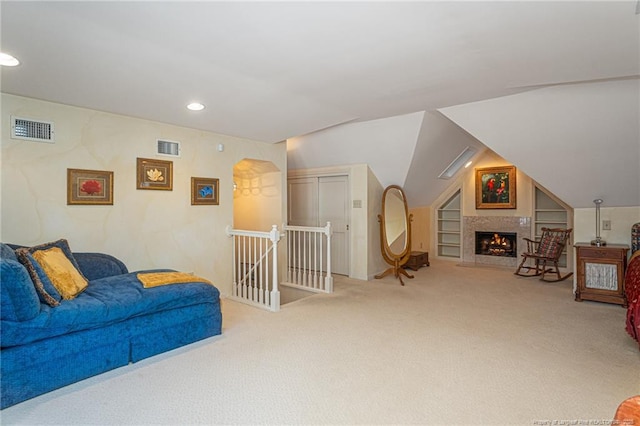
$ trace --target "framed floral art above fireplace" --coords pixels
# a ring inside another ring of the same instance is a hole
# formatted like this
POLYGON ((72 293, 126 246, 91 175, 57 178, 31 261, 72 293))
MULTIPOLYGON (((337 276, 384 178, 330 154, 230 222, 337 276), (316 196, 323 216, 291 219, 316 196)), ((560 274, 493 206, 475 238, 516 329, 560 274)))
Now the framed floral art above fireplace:
POLYGON ((515 166, 500 166, 502 167, 476 168, 476 175, 475 182, 476 188, 476 209, 516 209, 516 170, 515 166))

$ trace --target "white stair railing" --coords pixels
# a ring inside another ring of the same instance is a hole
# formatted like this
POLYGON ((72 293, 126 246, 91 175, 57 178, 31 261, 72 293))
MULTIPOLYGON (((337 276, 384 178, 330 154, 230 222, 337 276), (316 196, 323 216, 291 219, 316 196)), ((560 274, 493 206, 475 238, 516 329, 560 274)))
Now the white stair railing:
POLYGON ((280 293, 278 289, 277 245, 281 236, 275 224, 270 232, 265 232, 238 230, 227 227, 226 232, 228 236, 233 238, 233 283, 231 299, 275 312, 280 310, 280 293))
POLYGON ((331 225, 329 221, 325 227, 308 227, 283 225, 287 238, 287 264, 286 279, 281 285, 299 288, 311 291, 329 293, 333 293, 333 278, 331 274, 331 225))

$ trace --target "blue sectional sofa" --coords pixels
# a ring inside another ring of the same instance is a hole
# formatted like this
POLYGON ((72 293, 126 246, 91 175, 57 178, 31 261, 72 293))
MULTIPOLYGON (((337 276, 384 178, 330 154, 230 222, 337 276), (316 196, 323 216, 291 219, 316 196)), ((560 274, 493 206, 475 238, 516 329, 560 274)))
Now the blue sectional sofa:
POLYGON ((136 273, 130 273, 121 261, 110 255, 98 253, 72 253, 75 263, 88 282, 87 288, 71 300, 60 299, 58 305, 53 307, 42 301, 27 268, 14 256, 16 246, 1 244, 1 260, 0 283, 1 290, 0 357, 1 409, 50 391, 118 367, 221 333, 222 316, 218 289, 208 282, 191 282, 144 288, 136 273))

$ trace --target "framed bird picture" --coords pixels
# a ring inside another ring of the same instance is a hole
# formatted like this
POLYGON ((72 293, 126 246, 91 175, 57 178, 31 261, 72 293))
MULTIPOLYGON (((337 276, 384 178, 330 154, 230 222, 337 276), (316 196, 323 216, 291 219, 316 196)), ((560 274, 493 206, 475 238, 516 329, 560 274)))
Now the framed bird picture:
POLYGON ((500 166, 502 167, 478 168, 475 169, 476 173, 475 183, 476 187, 476 209, 516 209, 516 170, 515 166, 500 166))

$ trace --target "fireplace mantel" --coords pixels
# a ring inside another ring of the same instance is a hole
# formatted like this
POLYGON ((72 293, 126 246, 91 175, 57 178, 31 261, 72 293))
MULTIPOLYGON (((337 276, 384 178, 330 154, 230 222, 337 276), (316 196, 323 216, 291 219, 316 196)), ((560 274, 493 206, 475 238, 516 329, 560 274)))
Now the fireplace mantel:
POLYGON ((463 262, 490 265, 509 267, 515 268, 521 254, 526 248, 526 244, 522 244, 522 238, 526 237, 531 238, 531 217, 489 216, 463 216, 463 262), (475 255, 475 236, 476 232, 492 232, 492 231, 516 233, 518 242, 517 246, 518 250, 518 257, 507 257, 480 255, 475 255))

